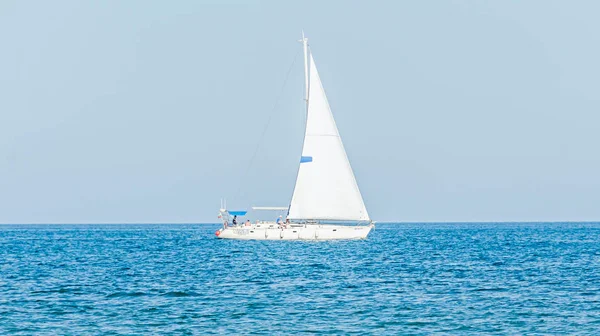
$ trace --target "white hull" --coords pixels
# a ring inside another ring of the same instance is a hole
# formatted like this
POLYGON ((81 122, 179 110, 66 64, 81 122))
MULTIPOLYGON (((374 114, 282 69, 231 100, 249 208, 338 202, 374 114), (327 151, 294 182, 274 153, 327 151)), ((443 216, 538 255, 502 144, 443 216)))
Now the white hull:
POLYGON ((342 240, 365 239, 374 225, 362 226, 328 225, 324 224, 290 224, 281 227, 276 224, 265 223, 255 224, 247 226, 237 226, 222 228, 215 233, 218 238, 225 239, 256 240, 342 240))

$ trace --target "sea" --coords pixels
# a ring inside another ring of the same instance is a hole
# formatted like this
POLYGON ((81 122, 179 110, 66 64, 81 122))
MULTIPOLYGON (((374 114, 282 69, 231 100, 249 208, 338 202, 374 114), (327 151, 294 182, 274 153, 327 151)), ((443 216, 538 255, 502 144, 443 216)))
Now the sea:
POLYGON ((302 335, 322 334, 345 335, 457 335, 474 334, 497 335, 552 335, 561 334, 600 335, 600 223, 380 223, 365 241, 241 241, 216 239, 214 232, 220 225, 156 224, 124 225, 0 225, 0 335, 302 335))

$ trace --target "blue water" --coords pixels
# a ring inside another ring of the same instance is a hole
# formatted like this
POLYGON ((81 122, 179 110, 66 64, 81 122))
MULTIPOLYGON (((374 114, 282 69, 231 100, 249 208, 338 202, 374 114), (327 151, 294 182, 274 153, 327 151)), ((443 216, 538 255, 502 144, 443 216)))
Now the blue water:
POLYGON ((0 334, 82 335, 87 334, 308 334, 312 333, 355 334, 557 334, 561 333, 600 334, 600 223, 573 224, 561 223, 499 224, 380 224, 365 241, 309 242, 216 240, 214 235, 217 225, 52 225, 46 226, 0 225, 0 334))

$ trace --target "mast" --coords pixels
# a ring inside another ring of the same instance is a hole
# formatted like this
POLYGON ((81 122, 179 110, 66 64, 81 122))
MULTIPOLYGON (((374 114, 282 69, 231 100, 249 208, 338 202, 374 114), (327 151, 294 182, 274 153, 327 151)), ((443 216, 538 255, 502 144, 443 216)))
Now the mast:
POLYGON ((308 103, 309 93, 309 89, 308 58, 308 39, 304 36, 304 32, 302 30, 302 38, 301 42, 303 43, 304 57, 305 82, 305 99, 307 105, 308 103))
MULTIPOLYGON (((304 99, 306 106, 306 116, 305 122, 308 123, 308 109, 309 87, 309 80, 308 57, 308 39, 305 37, 303 29, 302 32, 302 39, 298 41, 303 44, 304 60, 305 87, 305 92, 304 99)), ((303 148, 301 152, 303 152, 306 138, 306 133, 304 133, 303 144, 303 148)), ((286 215, 286 220, 289 215, 291 204, 291 200, 286 215)), ((298 179, 298 175, 300 170, 300 166, 299 165, 296 180, 298 179)), ((302 162, 302 156, 300 161, 302 162)), ((292 196, 293 199, 293 193, 292 196)))

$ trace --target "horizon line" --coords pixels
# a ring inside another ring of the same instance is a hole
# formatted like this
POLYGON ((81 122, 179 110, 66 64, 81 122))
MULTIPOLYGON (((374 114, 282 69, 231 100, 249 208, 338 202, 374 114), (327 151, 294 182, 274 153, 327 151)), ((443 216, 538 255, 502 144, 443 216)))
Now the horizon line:
MULTIPOLYGON (((375 221, 375 224, 485 224, 496 223, 500 224, 529 223, 600 223, 600 220, 540 220, 518 221, 513 220, 505 221, 487 220, 489 221, 375 221)), ((73 222, 61 223, 45 222, 23 223, 16 223, 0 222, 0 225, 222 225, 218 222, 73 222)))

